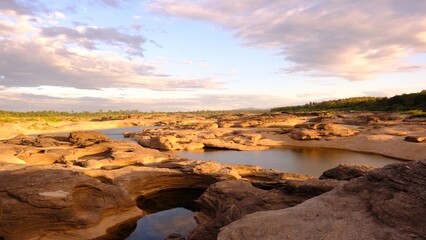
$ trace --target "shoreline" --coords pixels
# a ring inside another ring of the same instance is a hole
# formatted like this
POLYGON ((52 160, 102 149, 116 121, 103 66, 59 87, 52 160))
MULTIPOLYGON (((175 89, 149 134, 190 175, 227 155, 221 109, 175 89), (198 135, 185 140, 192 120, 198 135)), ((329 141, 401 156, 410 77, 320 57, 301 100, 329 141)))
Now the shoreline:
MULTIPOLYGON (((356 116, 331 118, 329 122, 313 124, 310 118, 282 115, 261 115, 227 116, 220 115, 213 118, 198 118, 164 119, 159 118, 144 122, 129 119, 100 122, 23 123, 1 124, 0 133, 14 134, 7 127, 21 133, 34 134, 83 130, 98 130, 133 126, 168 125, 173 127, 147 130, 132 134, 133 141, 110 141, 105 135, 94 132, 76 132, 69 136, 49 135, 39 137, 23 136, 2 142, 2 159, 0 175, 0 211, 0 216, 4 221, 0 221, 0 236, 12 239, 29 239, 44 236, 80 238, 89 235, 93 237, 105 236, 139 214, 137 202, 140 198, 171 189, 197 188, 204 191, 204 211, 199 217, 209 221, 201 223, 191 232, 191 236, 203 236, 203 228, 209 233, 218 234, 217 229, 209 229, 210 223, 220 223, 219 227, 226 226, 252 212, 281 209, 295 209, 306 200, 330 191, 341 184, 363 175, 368 171, 383 172, 387 169, 396 169, 394 173, 405 171, 412 166, 424 166, 426 155, 425 142, 416 143, 404 141, 406 136, 426 134, 425 122, 407 123, 403 122, 364 124, 360 131, 338 126, 340 120, 358 120, 356 116), (183 149, 187 151, 208 148, 231 149, 243 151, 288 148, 302 149, 306 148, 331 149, 381 155, 410 163, 392 164, 380 169, 363 165, 351 166, 339 166, 325 171, 332 175, 323 174, 318 178, 314 176, 264 168, 252 165, 224 164, 212 161, 195 160, 179 157, 173 153, 158 151, 163 150, 183 149), (243 210, 240 215, 234 215, 234 210, 223 216, 230 221, 224 222, 214 213, 211 217, 208 213, 223 212, 214 206, 229 206, 243 210), (292 123, 297 123, 290 127, 272 127, 278 123, 282 126, 292 123), (281 206, 272 203, 283 203, 283 199, 291 199, 288 203, 281 206), (35 221, 41 223, 31 228, 26 227, 35 221), (130 215, 124 214, 128 210, 132 210, 130 215), (240 201, 248 196, 249 201, 240 201), (235 198, 235 203, 227 200, 235 198)), ((339 196, 334 201, 346 199, 339 196)))
MULTIPOLYGON (((334 137, 318 140, 297 140, 293 139, 287 134, 279 133, 283 129, 277 128, 259 128, 255 127, 239 128, 232 127, 224 128, 208 129, 212 132, 232 132, 238 131, 249 134, 261 134, 264 142, 255 143, 259 146, 264 145, 263 149, 278 148, 313 148, 336 149, 340 150, 371 154, 375 154, 404 161, 421 160, 426 160, 426 149, 423 143, 415 143, 404 141, 404 135, 397 131, 408 132, 404 130, 388 130, 392 127, 386 126, 381 126, 387 130, 365 130, 356 135, 347 137, 334 137)), ((129 127, 137 127, 152 126, 161 119, 151 120, 152 121, 138 122, 130 120, 114 120, 98 122, 91 121, 73 122, 57 122, 53 123, 47 122, 4 123, 0 125, 0 140, 10 139, 21 134, 26 135, 44 134, 61 132, 82 131, 96 131, 108 129, 113 129, 129 127)), ((199 133, 205 130, 192 130, 191 133, 199 133)), ((158 131, 167 133, 167 129, 158 131)), ((426 134, 426 127, 421 134, 426 134)), ((250 150, 262 150, 262 148, 258 149, 254 148, 250 150)), ((403 128, 402 124, 395 127, 403 128)), ((196 149, 186 149, 190 151, 196 149)))

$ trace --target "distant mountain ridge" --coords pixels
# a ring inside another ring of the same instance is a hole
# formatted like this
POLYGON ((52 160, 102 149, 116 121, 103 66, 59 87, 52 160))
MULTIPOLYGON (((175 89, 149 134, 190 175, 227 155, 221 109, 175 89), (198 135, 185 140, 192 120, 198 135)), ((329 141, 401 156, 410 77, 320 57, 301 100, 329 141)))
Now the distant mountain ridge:
POLYGON ((397 95, 389 98, 385 97, 357 97, 342 99, 317 102, 311 102, 304 105, 280 107, 270 109, 272 112, 287 111, 314 111, 337 110, 356 110, 379 111, 402 111, 417 110, 426 111, 426 90, 416 93, 397 95))

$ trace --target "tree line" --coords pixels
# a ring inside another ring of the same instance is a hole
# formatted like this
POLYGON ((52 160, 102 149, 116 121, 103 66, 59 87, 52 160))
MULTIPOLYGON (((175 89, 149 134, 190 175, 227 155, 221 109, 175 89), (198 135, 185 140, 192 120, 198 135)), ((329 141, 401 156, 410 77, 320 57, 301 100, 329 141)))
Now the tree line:
POLYGON ((294 106, 278 107, 270 110, 274 112, 282 112, 286 111, 290 112, 307 111, 347 111, 351 110, 368 111, 408 111, 413 110, 422 111, 426 111, 426 90, 416 93, 397 95, 389 98, 385 97, 357 97, 342 99, 317 102, 312 102, 302 105, 294 106))

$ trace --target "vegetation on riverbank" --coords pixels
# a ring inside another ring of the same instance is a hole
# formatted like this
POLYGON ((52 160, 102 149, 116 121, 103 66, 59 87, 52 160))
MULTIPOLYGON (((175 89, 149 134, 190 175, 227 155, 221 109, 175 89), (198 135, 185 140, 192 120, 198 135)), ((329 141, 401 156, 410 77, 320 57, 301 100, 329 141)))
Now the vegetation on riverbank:
POLYGON ((272 112, 281 112, 285 111, 292 112, 325 111, 347 111, 351 110, 362 111, 394 111, 398 112, 405 111, 410 111, 413 115, 426 117, 426 90, 416 93, 398 95, 389 98, 383 97, 358 97, 318 102, 311 102, 304 105, 281 107, 271 109, 272 112))
MULTIPOLYGON (((358 97, 318 102, 311 102, 304 105, 281 107, 271 109, 272 112, 299 112, 322 111, 383 111, 406 112, 415 117, 426 117, 426 90, 416 93, 397 95, 391 98, 381 97, 358 97)), ((0 123, 15 122, 44 121, 48 122, 71 121, 71 122, 86 121, 121 120, 137 115, 142 118, 151 119, 160 115, 187 114, 202 116, 208 116, 222 114, 230 114, 251 112, 256 113, 263 112, 263 110, 253 109, 239 109, 241 110, 221 111, 211 111, 207 110, 199 111, 177 112, 144 112, 136 110, 105 111, 101 110, 94 112, 71 112, 49 111, 34 111, 24 112, 4 111, 0 110, 0 123)))
POLYGON ((205 110, 199 111, 177 112, 144 112, 136 110, 127 110, 111 111, 113 110, 106 111, 100 110, 96 112, 90 112, 86 111, 82 112, 71 112, 49 111, 34 111, 24 112, 4 111, 0 110, 0 123, 22 122, 39 121, 50 122, 71 121, 71 122, 88 121, 122 120, 134 116, 138 116, 141 118, 150 119, 158 117, 163 115, 167 116, 175 114, 189 114, 197 116, 209 116, 223 114, 245 113, 250 112, 255 113, 264 112, 260 110, 235 110, 223 111, 205 110))

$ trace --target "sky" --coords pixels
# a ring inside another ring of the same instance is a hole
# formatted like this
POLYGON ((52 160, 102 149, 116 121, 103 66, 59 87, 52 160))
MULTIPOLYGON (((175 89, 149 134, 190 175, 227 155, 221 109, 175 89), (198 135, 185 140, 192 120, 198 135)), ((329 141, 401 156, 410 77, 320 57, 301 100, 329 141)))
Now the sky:
POLYGON ((249 108, 266 108, 302 104, 309 102, 360 96, 392 96, 397 94, 419 92, 426 89, 426 0, 357 0, 291 0, 281 1, 259 0, 86 0, 0 0, 0 110, 25 111, 47 110, 70 111, 128 110, 159 111, 225 110, 249 108))

